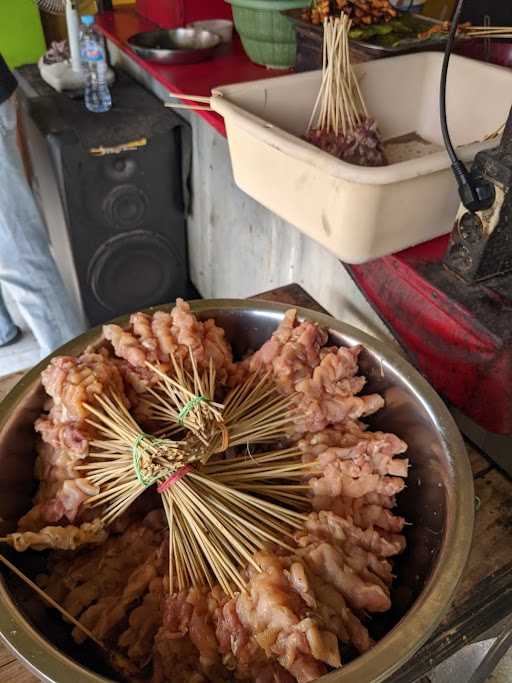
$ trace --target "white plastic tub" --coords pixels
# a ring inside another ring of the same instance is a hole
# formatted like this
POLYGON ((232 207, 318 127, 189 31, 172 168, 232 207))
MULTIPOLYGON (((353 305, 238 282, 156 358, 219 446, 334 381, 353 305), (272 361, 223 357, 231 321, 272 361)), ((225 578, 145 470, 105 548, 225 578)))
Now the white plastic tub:
MULTIPOLYGON (((369 109, 378 122, 384 141, 414 133, 429 143, 429 154, 380 168, 363 168, 342 162, 302 140, 320 86, 321 72, 310 72, 219 88, 213 91, 212 106, 225 120, 235 181, 243 191, 323 245, 346 263, 362 263, 450 232, 458 207, 458 195, 442 140, 439 119, 439 87, 442 53, 418 53, 359 64, 356 68, 369 109)), ((454 56, 451 61, 448 83, 448 111, 450 130, 463 160, 470 163, 478 151, 495 146, 498 140, 483 141, 506 121, 512 102, 512 70, 454 56)))

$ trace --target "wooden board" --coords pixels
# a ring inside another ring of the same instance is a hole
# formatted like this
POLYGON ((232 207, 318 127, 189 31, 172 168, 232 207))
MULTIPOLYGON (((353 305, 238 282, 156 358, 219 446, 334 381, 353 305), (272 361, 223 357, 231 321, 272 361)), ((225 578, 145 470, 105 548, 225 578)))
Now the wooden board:
MULTIPOLYGON (((434 636, 407 665, 385 683, 414 683, 463 646, 478 639, 512 612, 512 481, 500 471, 477 449, 466 441, 475 481, 475 487, 479 502, 473 548, 466 572, 461 582, 458 593, 447 616, 434 636)), ((301 306, 322 312, 326 311, 298 285, 290 285, 253 297, 266 300, 285 303, 291 306, 301 306)), ((36 683, 37 679, 25 670, 6 649, 0 645, 0 682, 5 683, 36 683)), ((0 378, 0 401, 21 377, 22 373, 0 378)))
POLYGON ((0 681, 3 683, 36 683, 40 680, 34 676, 21 664, 0 645, 0 681))

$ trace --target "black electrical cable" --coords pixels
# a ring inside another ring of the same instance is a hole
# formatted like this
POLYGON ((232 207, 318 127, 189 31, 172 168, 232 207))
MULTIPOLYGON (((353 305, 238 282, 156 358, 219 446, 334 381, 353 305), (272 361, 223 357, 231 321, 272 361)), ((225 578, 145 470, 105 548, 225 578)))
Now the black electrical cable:
POLYGON ((447 81, 448 69, 452 52, 456 37, 458 26, 464 3, 464 0, 458 0, 457 5, 452 20, 452 22, 443 60, 441 76, 440 97, 440 106, 441 128, 444 142, 452 164, 461 163, 456 153, 452 143, 448 127, 447 118, 446 96, 447 90, 447 81))
POLYGON ((447 152, 450 158, 452 170, 458 185, 460 198, 464 206, 472 213, 487 209, 493 205, 495 198, 494 186, 476 173, 470 173, 463 162, 459 159, 455 150, 450 136, 447 119, 446 95, 448 70, 451 56, 456 39, 458 26, 464 3, 464 0, 458 0, 454 13, 444 55, 441 74, 440 97, 440 119, 442 135, 447 152))

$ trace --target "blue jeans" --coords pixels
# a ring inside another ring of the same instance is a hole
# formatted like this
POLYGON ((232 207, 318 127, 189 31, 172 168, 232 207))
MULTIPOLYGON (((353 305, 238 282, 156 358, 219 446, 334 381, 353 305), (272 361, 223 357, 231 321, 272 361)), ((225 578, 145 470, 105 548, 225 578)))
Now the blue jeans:
POLYGON ((31 191, 25 177, 16 139, 16 109, 14 97, 0 105, 0 346, 13 339, 17 331, 2 297, 2 290, 9 293, 27 324, 31 329, 40 347, 42 356, 46 356, 67 341, 84 331, 85 323, 65 288, 50 251, 47 233, 31 191))

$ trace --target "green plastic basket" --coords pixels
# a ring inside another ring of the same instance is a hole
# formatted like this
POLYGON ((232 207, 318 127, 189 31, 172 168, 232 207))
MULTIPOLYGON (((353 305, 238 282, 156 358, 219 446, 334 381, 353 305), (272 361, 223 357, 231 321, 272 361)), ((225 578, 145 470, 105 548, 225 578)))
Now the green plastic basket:
POLYGON ((288 69, 295 64, 297 46, 295 28, 288 18, 280 13, 285 10, 301 8, 309 6, 310 0, 225 0, 232 5, 234 22, 246 53, 252 61, 270 68, 288 69))

